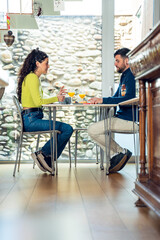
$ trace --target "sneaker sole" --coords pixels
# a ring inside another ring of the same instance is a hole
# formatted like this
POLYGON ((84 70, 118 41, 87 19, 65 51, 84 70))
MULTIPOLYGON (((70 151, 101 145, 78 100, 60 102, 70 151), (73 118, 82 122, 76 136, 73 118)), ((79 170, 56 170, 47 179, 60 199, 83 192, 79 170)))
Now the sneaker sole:
POLYGON ((123 164, 124 166, 125 164, 126 163, 128 159, 127 160, 127 155, 125 155, 117 165, 111 169, 109 169, 109 173, 114 173, 118 171, 122 168, 123 164))
POLYGON ((121 170, 126 164, 130 158, 131 158, 132 154, 131 152, 128 152, 126 153, 127 159, 124 164, 123 164, 119 170, 121 170))
POLYGON ((34 154, 36 153, 32 153, 31 156, 32 158, 40 169, 41 170, 44 172, 46 172, 46 169, 42 167, 37 159, 36 155, 34 154))
POLYGON ((51 173, 52 173, 52 167, 51 169, 45 161, 42 155, 40 153, 37 157, 38 159, 45 169, 51 173))

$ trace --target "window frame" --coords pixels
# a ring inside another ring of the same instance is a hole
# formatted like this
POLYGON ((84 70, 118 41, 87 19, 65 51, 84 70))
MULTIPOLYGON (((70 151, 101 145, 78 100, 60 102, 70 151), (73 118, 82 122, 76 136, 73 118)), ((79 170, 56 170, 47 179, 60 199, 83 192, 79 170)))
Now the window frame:
POLYGON ((6 0, 6 6, 7 4, 6 9, 6 13, 10 14, 14 14, 27 15, 33 15, 33 3, 34 5, 33 0, 29 0, 31 1, 31 4, 32 8, 30 13, 26 13, 22 12, 22 4, 23 0, 19 0, 20 4, 20 12, 13 12, 9 11, 9 0, 6 0))

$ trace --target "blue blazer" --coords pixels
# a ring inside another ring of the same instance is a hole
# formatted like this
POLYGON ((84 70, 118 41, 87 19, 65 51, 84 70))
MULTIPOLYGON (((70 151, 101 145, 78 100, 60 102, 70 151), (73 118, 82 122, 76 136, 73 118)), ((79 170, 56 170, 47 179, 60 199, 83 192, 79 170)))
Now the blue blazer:
MULTIPOLYGON (((117 104, 124 101, 134 98, 135 98, 136 94, 135 87, 135 80, 134 76, 131 71, 129 67, 128 69, 123 72, 121 76, 119 85, 117 90, 113 96, 111 97, 103 98, 103 103, 106 104, 117 104), (126 88, 126 92, 125 96, 122 96, 121 94, 121 90, 122 84, 125 84, 126 88)), ((133 121, 132 106, 128 105, 124 106, 121 106, 117 107, 115 115, 117 117, 126 120, 133 121)), ((136 116, 136 113, 133 115, 136 116)))

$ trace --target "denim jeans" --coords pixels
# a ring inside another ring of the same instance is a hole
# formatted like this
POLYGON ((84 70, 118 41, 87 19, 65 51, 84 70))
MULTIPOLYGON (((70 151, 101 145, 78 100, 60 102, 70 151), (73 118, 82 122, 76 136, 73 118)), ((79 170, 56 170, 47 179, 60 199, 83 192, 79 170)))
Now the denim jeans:
MULTIPOLYGON (((36 112, 31 112, 27 114, 22 114, 24 129, 24 131, 30 132, 35 131, 43 131, 53 129, 53 121, 45 120, 43 118, 43 112, 41 111, 34 111, 36 112)), ((71 136, 73 132, 73 128, 68 124, 62 122, 56 121, 55 126, 55 130, 58 130, 62 133, 57 135, 57 156, 58 158, 61 154, 71 136)), ((46 142, 42 149, 41 149, 45 156, 47 156, 51 155, 51 147, 53 143, 53 138, 52 138, 50 143, 50 140, 46 142)))

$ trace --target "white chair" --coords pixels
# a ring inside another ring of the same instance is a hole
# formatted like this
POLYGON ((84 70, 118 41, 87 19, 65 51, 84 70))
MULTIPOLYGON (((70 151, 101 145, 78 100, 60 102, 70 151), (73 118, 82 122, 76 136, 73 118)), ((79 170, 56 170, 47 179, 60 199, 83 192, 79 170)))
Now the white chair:
MULTIPOLYGON (((135 155, 136 174, 137 177, 138 175, 138 168, 139 156, 138 158, 139 152, 139 143, 138 139, 139 137, 135 135, 138 134, 139 136, 139 131, 138 114, 139 102, 139 98, 134 98, 125 102, 120 103, 119 105, 131 105, 132 107, 132 109, 133 119, 136 119, 136 121, 133 120, 133 131, 132 133, 130 132, 118 132, 118 135, 119 134, 133 134, 134 149, 135 155), (135 114, 134 107, 136 107, 136 117, 135 114)), ((117 132, 109 130, 111 129, 111 114, 109 111, 109 119, 108 117, 109 122, 106 124, 108 125, 107 127, 108 131, 106 133, 106 138, 108 134, 109 140, 109 148, 108 159, 110 159, 110 148, 111 134, 117 133, 117 132)), ((108 170, 107 168, 107 173, 109 173, 108 170)), ((103 159, 103 156, 102 157, 103 159)), ((108 165, 109 167, 109 164, 108 165)))
MULTIPOLYGON (((38 135, 37 138, 36 151, 38 151, 40 136, 42 134, 50 133, 51 134, 50 137, 52 136, 53 132, 53 130, 44 131, 40 131, 28 132, 24 131, 23 125, 22 114, 21 116, 22 109, 18 100, 16 96, 13 96, 13 101, 16 107, 17 112, 20 119, 20 135, 17 148, 17 152, 15 164, 13 174, 13 176, 15 176, 17 165, 18 163, 18 173, 20 168, 21 153, 22 149, 23 137, 25 135, 29 136, 32 135, 38 135)), ((57 155, 57 134, 59 134, 62 132, 55 130, 55 142, 56 144, 55 151, 56 155, 55 153, 56 171, 56 175, 58 172, 57 155)))

